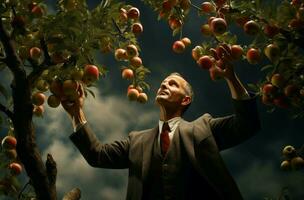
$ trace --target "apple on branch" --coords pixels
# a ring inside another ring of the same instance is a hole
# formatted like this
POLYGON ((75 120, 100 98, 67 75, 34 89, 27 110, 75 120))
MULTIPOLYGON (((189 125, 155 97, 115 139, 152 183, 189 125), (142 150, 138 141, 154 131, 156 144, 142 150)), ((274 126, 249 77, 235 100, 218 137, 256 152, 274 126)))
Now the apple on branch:
POLYGON ((173 43, 172 50, 176 53, 180 53, 184 52, 185 48, 185 44, 181 41, 180 40, 176 41, 173 43))
POLYGON ((87 64, 84 69, 83 82, 87 84, 91 84, 93 82, 97 81, 99 78, 99 70, 97 66, 91 64, 87 64))

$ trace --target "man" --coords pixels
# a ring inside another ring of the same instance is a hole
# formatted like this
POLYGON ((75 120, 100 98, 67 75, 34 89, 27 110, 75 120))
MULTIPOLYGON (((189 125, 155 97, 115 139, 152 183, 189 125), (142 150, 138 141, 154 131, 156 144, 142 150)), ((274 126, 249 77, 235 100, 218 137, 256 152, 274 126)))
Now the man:
POLYGON ((151 129, 131 132, 127 139, 103 145, 96 137, 87 122, 83 110, 83 94, 75 103, 62 102, 65 109, 73 120, 73 125, 76 131, 69 137, 92 167, 123 169, 129 168, 128 186, 126 200, 155 200, 162 199, 183 200, 187 199, 226 200, 237 200, 242 199, 239 189, 226 168, 219 152, 236 145, 251 137, 260 127, 255 101, 248 93, 235 74, 232 65, 227 64, 225 69, 220 71, 219 75, 225 79, 231 92, 235 111, 234 115, 218 118, 214 118, 206 114, 191 122, 184 121, 181 117, 192 101, 193 93, 190 85, 181 75, 174 73, 165 78, 158 89, 155 100, 160 110, 159 125, 151 129))

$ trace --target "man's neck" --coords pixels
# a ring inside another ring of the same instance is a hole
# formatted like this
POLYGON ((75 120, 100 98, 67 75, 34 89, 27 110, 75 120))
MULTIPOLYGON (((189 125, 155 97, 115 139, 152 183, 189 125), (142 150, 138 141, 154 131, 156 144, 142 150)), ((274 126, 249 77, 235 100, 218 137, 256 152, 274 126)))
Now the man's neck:
POLYGON ((160 120, 163 121, 167 121, 175 117, 181 117, 181 111, 179 110, 173 109, 175 110, 167 109, 163 108, 165 107, 160 107, 160 120))

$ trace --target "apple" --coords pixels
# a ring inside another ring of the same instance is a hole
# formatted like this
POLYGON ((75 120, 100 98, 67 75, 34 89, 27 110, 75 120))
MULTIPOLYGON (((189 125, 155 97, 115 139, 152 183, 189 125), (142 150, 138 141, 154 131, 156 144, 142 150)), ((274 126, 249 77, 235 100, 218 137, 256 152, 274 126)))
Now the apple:
POLYGON ((87 64, 84 69, 83 81, 88 84, 95 81, 99 79, 99 70, 97 66, 91 64, 87 64))
POLYGON ((292 5, 296 7, 300 6, 302 2, 302 0, 293 0, 289 3, 292 5))
POLYGON ((210 24, 204 24, 200 27, 202 28, 200 29, 202 34, 206 36, 211 36, 213 33, 209 25, 210 24))
POLYGON ((180 28, 182 25, 182 21, 174 17, 170 17, 168 21, 170 28, 173 30, 180 28))
POLYGON ((127 21, 128 17, 126 9, 122 8, 121 7, 119 11, 120 13, 119 17, 120 21, 127 21))
POLYGON ((46 92, 49 88, 49 84, 47 83, 48 82, 42 79, 39 79, 35 84, 35 86, 38 90, 42 92, 46 92))
POLYGON ((245 33, 249 35, 253 35, 252 36, 257 34, 260 30, 259 24, 255 21, 254 20, 250 20, 246 22, 243 27, 245 33))
POLYGON ((133 101, 137 100, 137 99, 139 95, 139 93, 137 89, 133 88, 129 89, 127 92, 127 96, 129 100, 133 101))
POLYGON ((166 12, 167 12, 171 11, 174 5, 170 2, 170 1, 167 0, 163 1, 162 6, 162 10, 166 12))
POLYGON ((30 56, 33 60, 38 60, 42 54, 42 52, 40 48, 38 47, 32 47, 29 52, 30 56))
POLYGON ((289 22, 288 27, 291 29, 302 29, 304 25, 304 21, 300 19, 293 19, 289 22))
POLYGON ((34 115, 39 117, 40 115, 41 117, 44 112, 44 108, 43 105, 39 105, 41 106, 34 106, 33 113, 34 115))
POLYGON ((71 78, 74 80, 78 80, 79 81, 83 79, 84 71, 80 69, 74 69, 71 73, 71 78))
POLYGON ((52 81, 50 87, 50 91, 55 95, 58 97, 61 97, 63 95, 62 84, 60 80, 56 79, 52 81))
POLYGON ((207 55, 203 55, 205 56, 201 56, 197 61, 197 64, 203 69, 209 69, 213 66, 214 62, 213 63, 212 57, 211 57, 207 55))
POLYGON ((209 71, 210 78, 214 81, 221 79, 222 68, 221 70, 219 67, 214 66, 210 68, 209 71))
POLYGON ((139 86, 134 87, 134 85, 132 84, 130 85, 129 85, 127 90, 134 89, 138 90, 139 93, 142 93, 143 91, 143 89, 139 86))
POLYGON ((269 95, 263 94, 262 97, 262 103, 266 105, 272 105, 273 104, 273 100, 269 95))
POLYGON ((25 18, 22 16, 19 15, 15 16, 11 22, 11 26, 16 29, 24 29, 26 22, 25 23, 25 18))
POLYGON ((148 97, 146 93, 141 92, 141 94, 140 92, 137 98, 137 101, 141 103, 146 103, 148 101, 148 97))
POLYGON ((277 60, 278 60, 278 59, 280 56, 280 51, 279 47, 275 44, 270 44, 266 46, 264 50, 264 53, 269 60, 273 62, 277 60))
POLYGON ((180 40, 184 43, 185 47, 189 46, 190 44, 191 46, 191 40, 187 37, 185 37, 180 40))
POLYGON ((284 156, 289 159, 296 156, 296 150, 292 145, 288 145, 284 147, 282 151, 283 156, 284 156))
POLYGON ((23 45, 22 44, 18 50, 19 57, 23 60, 30 58, 28 57, 30 56, 28 47, 27 47, 23 45))
POLYGON ((281 163, 280 167, 282 170, 287 171, 291 169, 291 166, 290 161, 286 160, 285 160, 281 163))
POLYGON ((293 158, 292 158, 290 162, 291 164, 292 169, 296 170, 303 169, 304 167, 304 161, 302 157, 298 156, 297 156, 293 158))
POLYGON ((233 59, 237 60, 241 58, 243 54, 243 52, 244 52, 242 47, 239 45, 232 45, 230 49, 231 49, 231 55, 233 59))
POLYGON ((130 58, 133 57, 138 56, 138 50, 136 46, 132 44, 131 44, 127 46, 126 49, 127 56, 130 58))
POLYGON ((12 175, 19 175, 22 171, 22 166, 18 163, 13 162, 13 164, 12 162, 9 166, 10 171, 12 175))
POLYGON ((247 61, 251 64, 256 64, 260 61, 261 57, 259 49, 253 48, 249 48, 249 49, 246 54, 247 61))
POLYGON ((213 4, 209 2, 203 2, 201 5, 201 11, 205 13, 208 13, 215 12, 216 9, 215 8, 213 4))
POLYGON ((58 64, 66 62, 68 58, 64 56, 62 52, 55 52, 50 55, 51 59, 51 60, 54 64, 58 64))
POLYGON ((277 26, 273 25, 266 24, 264 27, 264 31, 263 29, 264 34, 270 38, 272 38, 279 33, 279 28, 277 26))
POLYGON ((264 85, 263 86, 262 90, 263 94, 268 95, 273 95, 277 90, 278 89, 271 84, 272 83, 268 83, 264 85))
POLYGON ((214 0, 214 1, 217 6, 218 7, 222 7, 226 2, 226 0, 214 0))
POLYGON ((8 149, 4 151, 4 153, 8 159, 13 160, 15 160, 17 158, 17 154, 16 149, 8 149))
POLYGON ((279 88, 283 88, 285 84, 286 80, 285 79, 281 74, 277 73, 276 73, 272 75, 271 80, 272 85, 273 85, 279 88))
POLYGON ((212 20, 210 26, 213 33, 217 35, 220 35, 226 32, 227 26, 227 25, 226 21, 222 18, 216 18, 212 20))
POLYGON ((279 96, 275 98, 274 98, 273 102, 275 106, 276 105, 278 107, 286 109, 290 106, 289 105, 287 98, 285 96, 281 95, 282 96, 279 96))
POLYGON ((293 84, 291 84, 287 85, 284 89, 284 93, 287 97, 291 97, 296 95, 298 91, 298 90, 297 86, 293 84))
POLYGON ((2 149, 15 149, 17 144, 17 141, 15 137, 13 136, 7 135, 9 136, 5 136, 2 140, 1 143, 2 149))
POLYGON ((134 58, 133 56, 130 60, 130 64, 133 66, 137 68, 141 66, 142 65, 142 61, 140 57, 136 56, 134 58))
POLYGON ((134 76, 133 70, 128 68, 125 68, 122 72, 122 78, 125 79, 132 79, 134 76))
POLYGON ((59 106, 61 101, 60 98, 59 98, 54 95, 50 95, 48 98, 47 102, 50 107, 55 108, 59 106))
POLYGON ((36 5, 31 9, 31 13, 35 16, 38 17, 42 17, 43 16, 45 11, 44 12, 43 8, 37 5, 36 5))
POLYGON ((62 85, 63 94, 65 95, 69 95, 77 93, 77 91, 79 87, 79 83, 74 80, 65 80, 62 85))
POLYGON ((143 27, 141 23, 134 23, 132 26, 132 32, 136 35, 141 34, 143 31, 143 27))
POLYGON ((249 21, 249 17, 247 16, 240 16, 242 17, 237 17, 235 20, 236 24, 242 27, 243 27, 245 23, 249 21))
POLYGON ((119 48, 115 50, 115 59, 118 61, 126 60, 128 58, 126 50, 122 49, 123 48, 119 48))
POLYGON ((182 41, 178 40, 180 41, 176 41, 173 43, 172 50, 176 53, 182 53, 185 49, 185 45, 182 41))
POLYGON ((203 50, 204 49, 200 46, 195 46, 192 50, 191 54, 193 59, 196 61, 201 57, 203 50))
POLYGON ((127 14, 128 18, 133 19, 135 20, 139 18, 140 14, 140 10, 139 12, 138 8, 134 7, 132 7, 128 10, 127 14))
POLYGON ((189 9, 191 5, 190 1, 188 0, 180 0, 179 3, 180 8, 184 10, 184 11, 189 9))
POLYGON ((36 92, 36 93, 32 95, 32 103, 37 106, 39 106, 43 104, 46 98, 46 97, 43 93, 39 92, 36 92))

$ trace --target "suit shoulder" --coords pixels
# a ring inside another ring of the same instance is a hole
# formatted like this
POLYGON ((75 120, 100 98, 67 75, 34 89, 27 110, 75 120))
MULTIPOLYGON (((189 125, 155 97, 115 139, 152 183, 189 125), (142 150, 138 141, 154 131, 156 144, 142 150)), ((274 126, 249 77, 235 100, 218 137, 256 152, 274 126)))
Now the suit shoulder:
POLYGON ((206 113, 202 115, 193 121, 192 123, 197 124, 195 123, 200 123, 198 124, 203 123, 209 123, 209 122, 212 118, 212 116, 208 113, 206 113))
POLYGON ((129 133, 129 137, 131 137, 132 138, 141 136, 141 135, 146 133, 147 132, 153 131, 151 130, 154 128, 149 128, 151 129, 140 130, 136 130, 132 131, 129 133))

